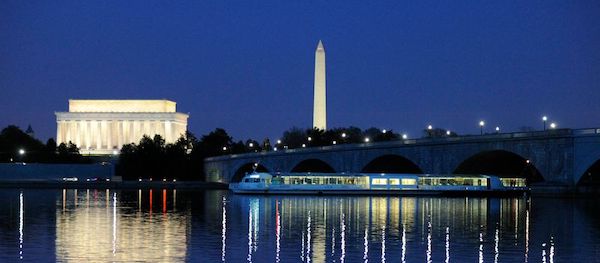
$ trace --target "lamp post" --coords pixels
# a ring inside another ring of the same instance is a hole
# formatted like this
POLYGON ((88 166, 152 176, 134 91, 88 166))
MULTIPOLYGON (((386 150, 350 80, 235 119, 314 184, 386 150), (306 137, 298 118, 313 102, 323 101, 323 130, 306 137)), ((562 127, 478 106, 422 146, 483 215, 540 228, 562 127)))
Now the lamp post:
POLYGON ((485 122, 483 120, 479 122, 480 130, 480 135, 483 135, 483 127, 485 126, 485 122))
POLYGON ((546 123, 548 119, 547 116, 543 116, 542 118, 543 124, 543 129, 545 132, 546 128, 546 123))
POLYGON ((553 122, 550 124, 550 128, 552 129, 556 129, 557 125, 557 124, 553 122))
POLYGON ((500 132, 500 128, 498 125, 495 129, 496 133, 499 133, 500 132))
POLYGON ((19 158, 22 163, 23 160, 23 156, 25 155, 26 151, 22 148, 18 150, 19 158))

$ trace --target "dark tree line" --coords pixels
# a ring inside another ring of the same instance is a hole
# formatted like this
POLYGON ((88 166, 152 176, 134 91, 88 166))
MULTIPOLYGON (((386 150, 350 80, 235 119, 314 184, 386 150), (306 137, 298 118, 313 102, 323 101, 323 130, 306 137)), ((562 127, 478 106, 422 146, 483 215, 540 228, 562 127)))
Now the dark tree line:
POLYGON ((433 138, 450 137, 454 137, 459 136, 454 132, 452 132, 448 130, 440 128, 433 128, 431 129, 427 129, 423 130, 423 134, 425 138, 433 138))
POLYGON ((306 147, 314 147, 353 143, 376 142, 398 140, 403 139, 401 135, 391 130, 381 130, 373 127, 365 130, 352 126, 345 128, 336 128, 328 130, 323 130, 315 128, 311 129, 302 129, 294 127, 284 132, 281 140, 277 141, 274 146, 278 149, 290 149, 306 147))
POLYGON ((79 153, 79 148, 74 144, 70 142, 66 144, 64 143, 57 145, 55 140, 51 138, 45 144, 29 135, 16 126, 10 125, 3 129, 0 133, 0 162, 25 162, 48 163, 88 163, 92 161, 79 153))
POLYGON ((128 144, 123 146, 120 153, 116 173, 122 176, 126 180, 148 179, 159 180, 165 179, 170 181, 174 179, 181 180, 204 180, 204 159, 210 157, 229 154, 236 154, 262 151, 265 147, 254 140, 239 141, 234 142, 224 129, 218 128, 208 134, 202 136, 199 140, 192 132, 187 132, 185 136, 181 136, 176 142, 167 144, 160 135, 156 135, 152 138, 144 136, 138 144, 128 144))

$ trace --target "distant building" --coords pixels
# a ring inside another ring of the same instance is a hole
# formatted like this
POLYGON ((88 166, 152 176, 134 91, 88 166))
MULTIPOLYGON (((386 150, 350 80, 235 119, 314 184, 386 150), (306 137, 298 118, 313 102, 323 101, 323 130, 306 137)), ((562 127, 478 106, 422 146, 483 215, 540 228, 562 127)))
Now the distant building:
POLYGON ((168 100, 69 100, 69 112, 56 112, 57 129, 56 144, 73 142, 79 147, 82 154, 110 154, 121 149, 123 144, 136 143, 145 135, 152 137, 157 134, 162 136, 168 144, 174 142, 187 131, 187 124, 188 114, 176 112, 176 103, 168 100))

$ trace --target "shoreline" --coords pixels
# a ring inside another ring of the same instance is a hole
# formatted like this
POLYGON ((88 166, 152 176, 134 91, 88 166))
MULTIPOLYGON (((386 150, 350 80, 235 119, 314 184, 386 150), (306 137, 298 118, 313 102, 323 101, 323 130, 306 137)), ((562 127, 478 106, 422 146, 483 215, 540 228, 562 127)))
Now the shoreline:
POLYGON ((137 181, 123 181, 119 182, 113 181, 107 182, 103 181, 95 182, 74 182, 52 181, 0 181, 0 189, 16 189, 20 188, 29 189, 106 189, 187 189, 210 190, 228 190, 228 184, 211 182, 191 181, 166 182, 160 181, 151 182, 145 181, 141 182, 137 181))
MULTIPOLYGON (((215 182, 189 181, 179 181, 175 182, 169 181, 165 182, 161 181, 116 181, 76 182, 54 181, 0 181, 0 189, 174 189, 197 190, 229 190, 228 184, 215 182)), ((573 191, 573 189, 568 190, 564 187, 557 187, 540 186, 531 188, 527 195, 534 197, 550 197, 565 198, 596 197, 600 197, 600 190, 581 190, 573 191)), ((390 196, 404 196, 395 194, 390 196)), ((387 195, 376 195, 379 196, 389 196, 387 195)), ((352 194, 346 196, 353 196, 352 194)))

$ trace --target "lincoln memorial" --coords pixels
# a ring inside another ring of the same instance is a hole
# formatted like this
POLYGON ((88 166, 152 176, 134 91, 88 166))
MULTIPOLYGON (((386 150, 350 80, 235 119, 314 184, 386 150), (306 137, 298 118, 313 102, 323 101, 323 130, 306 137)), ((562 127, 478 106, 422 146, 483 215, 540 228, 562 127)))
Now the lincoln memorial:
POLYGON ((168 144, 173 142, 186 133, 188 114, 176 112, 176 103, 168 100, 69 100, 69 112, 56 112, 57 124, 57 144, 73 142, 79 147, 82 154, 111 154, 121 149, 123 144, 136 143, 145 135, 152 137, 157 134, 162 136, 168 144))

